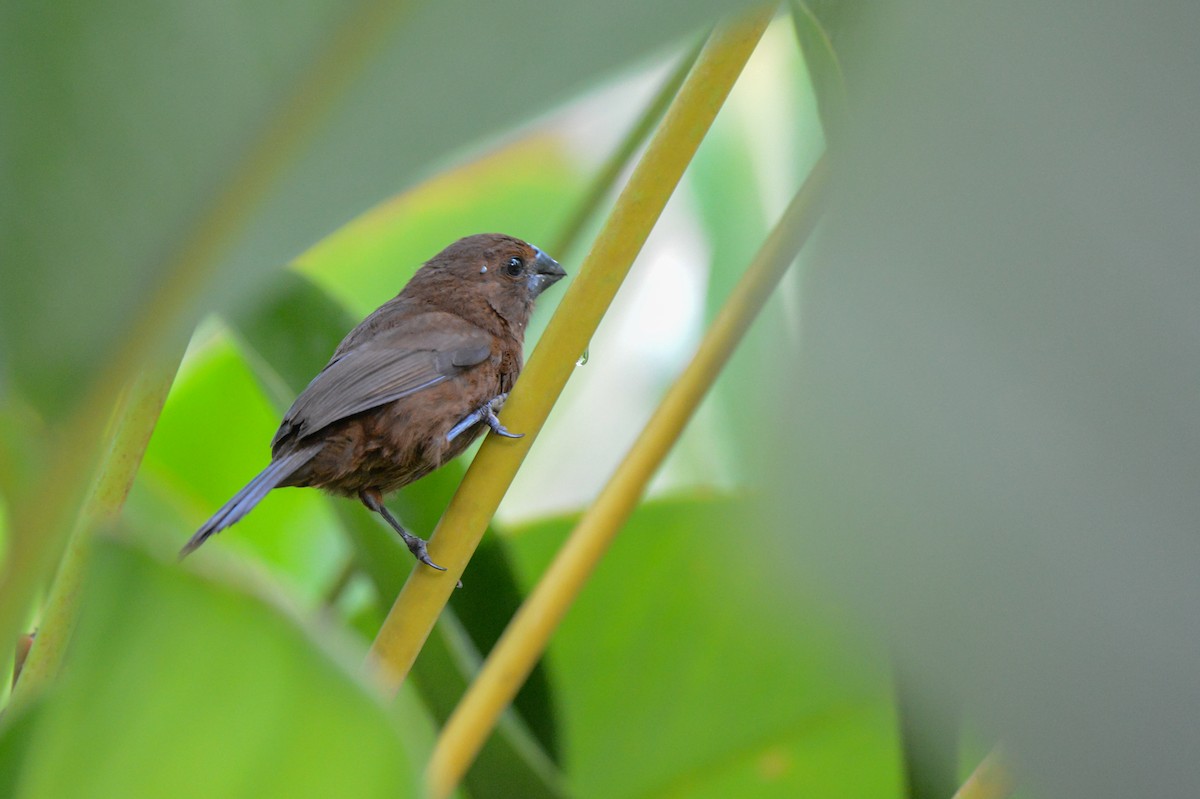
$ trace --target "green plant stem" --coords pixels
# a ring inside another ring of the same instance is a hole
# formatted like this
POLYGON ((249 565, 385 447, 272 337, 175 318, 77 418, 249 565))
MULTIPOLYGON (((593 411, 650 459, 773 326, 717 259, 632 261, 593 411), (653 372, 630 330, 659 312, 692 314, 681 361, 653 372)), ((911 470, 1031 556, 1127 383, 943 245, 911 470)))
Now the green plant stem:
POLYGON ((351 554, 345 561, 334 580, 326 590, 322 600, 322 605, 328 608, 334 606, 341 598, 359 571, 357 554, 351 554))
POLYGON ((772 17, 774 8, 765 8, 735 23, 723 24, 713 34, 619 198, 605 226, 562 301, 502 412, 507 428, 526 434, 520 439, 486 438, 430 540, 430 556, 448 569, 444 573, 425 568, 414 569, 388 615, 368 656, 386 690, 394 692, 403 681, 543 423, 700 143, 772 17))
POLYGON ((550 638, 643 495, 645 489, 753 321, 811 233, 821 213, 828 180, 826 160, 821 159, 784 214, 709 329, 688 366, 676 380, 616 471, 576 527, 486 660, 484 666, 444 728, 427 768, 427 782, 434 797, 446 797, 460 780, 486 738, 544 650, 550 638))
POLYGON ((183 355, 167 363, 141 372, 121 396, 114 411, 108 442, 88 498, 76 519, 49 593, 39 629, 11 697, 11 707, 19 707, 44 690, 54 679, 61 667, 79 609, 80 591, 93 533, 99 528, 114 521, 123 506, 183 355))
POLYGON ((611 191, 635 154, 649 136, 672 102, 699 55, 703 45, 703 40, 681 60, 618 146, 610 155, 592 181, 587 192, 561 230, 549 252, 563 258, 573 247, 588 221, 592 217, 611 191))

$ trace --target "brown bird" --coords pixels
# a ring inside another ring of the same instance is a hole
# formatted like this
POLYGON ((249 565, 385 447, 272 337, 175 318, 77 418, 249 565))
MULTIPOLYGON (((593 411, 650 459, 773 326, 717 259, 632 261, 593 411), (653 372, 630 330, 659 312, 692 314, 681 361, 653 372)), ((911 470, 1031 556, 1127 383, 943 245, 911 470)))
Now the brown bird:
POLYGON ((183 558, 211 536, 240 520, 274 487, 313 486, 341 496, 356 497, 395 528, 417 560, 439 570, 426 553, 426 541, 406 531, 383 504, 383 496, 422 477, 463 452, 487 425, 499 435, 514 437, 495 417, 522 368, 524 334, 536 296, 566 274, 559 264, 536 247, 507 235, 481 234, 460 239, 423 265, 399 294, 372 313, 343 339, 328 363, 291 405, 272 441, 272 462, 201 526, 179 553, 183 558))

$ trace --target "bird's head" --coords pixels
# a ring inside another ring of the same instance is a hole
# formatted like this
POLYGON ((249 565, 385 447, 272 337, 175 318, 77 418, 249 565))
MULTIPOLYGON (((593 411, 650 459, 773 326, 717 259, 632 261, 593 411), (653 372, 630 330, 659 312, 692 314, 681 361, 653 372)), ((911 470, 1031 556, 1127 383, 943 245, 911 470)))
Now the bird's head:
POLYGON ((481 300, 497 314, 519 330, 523 330, 528 321, 534 299, 567 274, 557 262, 537 247, 519 239, 501 234, 479 234, 459 239, 425 264, 414 277, 413 283, 442 287, 449 303, 475 307, 481 300))

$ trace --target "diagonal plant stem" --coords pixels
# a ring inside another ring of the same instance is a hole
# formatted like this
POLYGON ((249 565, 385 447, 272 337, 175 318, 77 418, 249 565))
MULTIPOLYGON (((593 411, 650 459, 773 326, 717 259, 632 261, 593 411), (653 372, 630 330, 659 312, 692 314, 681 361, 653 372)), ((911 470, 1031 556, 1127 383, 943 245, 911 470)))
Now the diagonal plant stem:
POLYGON ((430 540, 430 556, 448 569, 445 573, 415 567, 394 604, 372 646, 369 658, 386 690, 394 692, 406 676, 538 432, 701 141, 773 15, 774 8, 763 8, 741 19, 721 25, 711 37, 615 205, 613 212, 563 299, 503 410, 505 426, 527 434, 521 439, 486 438, 430 540))
POLYGON ((426 775, 433 797, 447 797, 462 777, 503 710, 510 703, 565 614, 643 495, 646 487, 723 368, 735 348, 816 225, 822 209, 828 180, 826 160, 821 158, 708 330, 691 362, 675 382, 612 477, 576 527, 486 660, 483 668, 448 721, 433 752, 426 775))
POLYGON ((113 522, 119 514, 130 489, 183 355, 182 346, 176 356, 138 375, 122 395, 113 414, 109 440, 89 495, 76 520, 50 591, 36 638, 13 691, 9 707, 18 708, 36 696, 52 682, 61 666, 78 611, 81 584, 93 533, 98 527, 113 522))
POLYGON ((954 795, 952 799, 1005 799, 1013 793, 1017 787, 1002 746, 998 744, 980 763, 964 783, 954 795))
MULTIPOLYGON (((663 116, 698 57, 704 42, 703 38, 684 55, 615 149, 590 181, 583 199, 576 206, 547 251, 561 258, 574 249, 588 222, 617 183, 629 162, 653 131, 655 125, 663 116)), ((362 553, 349 560, 341 577, 347 579, 358 571, 362 553)), ((327 604, 341 587, 335 583, 327 594, 327 604)))
POLYGON ((586 194, 564 226, 548 251, 561 258, 571 250, 589 220, 615 185, 629 162, 660 120, 679 91, 686 77, 699 56, 703 43, 702 41, 682 59, 628 132, 615 151, 610 155, 592 181, 586 194))

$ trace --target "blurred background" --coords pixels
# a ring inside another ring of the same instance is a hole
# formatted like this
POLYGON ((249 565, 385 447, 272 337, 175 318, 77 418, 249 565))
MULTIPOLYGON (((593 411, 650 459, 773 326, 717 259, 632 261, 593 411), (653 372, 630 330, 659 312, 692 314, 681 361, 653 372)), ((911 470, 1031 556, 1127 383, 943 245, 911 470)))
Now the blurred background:
MULTIPOLYGON (((1200 782, 1200 553, 1196 480, 1200 472, 1200 293, 1199 12, 1179 1, 1139 9, 1086 3, 786 3, 765 34, 553 411, 398 703, 385 706, 361 674, 362 657, 412 565, 406 550, 361 509, 312 491, 281 490, 180 568, 173 556, 194 529, 266 463, 279 416, 352 325, 399 290, 423 261, 463 234, 503 231, 545 247, 574 277, 633 160, 573 237, 566 232, 603 169, 717 21, 745 4, 340 4, 310 1, 285 15, 263 4, 52 7, 16 1, 0 9, 0 511, 7 605, 59 507, 72 509, 91 478, 69 469, 79 430, 102 431, 116 381, 183 356, 122 512, 94 547, 67 669, 46 694, 5 717, 0 750, 5 795, 415 795, 434 734, 487 649, 630 445, 829 139, 837 186, 825 222, 745 339, 464 785, 463 796, 949 796, 999 740, 1025 796, 1194 795, 1200 782), (845 109, 829 110, 829 73, 810 74, 815 38, 829 37, 845 82, 845 109)), ((419 535, 431 532, 471 455, 400 493, 392 505, 419 535)), ((526 345, 530 353, 563 292, 543 296, 526 345)), ((19 628, 44 624, 45 586, 19 628)))

